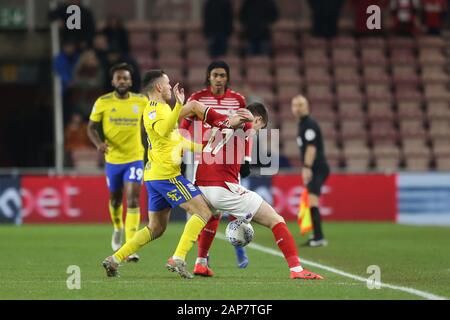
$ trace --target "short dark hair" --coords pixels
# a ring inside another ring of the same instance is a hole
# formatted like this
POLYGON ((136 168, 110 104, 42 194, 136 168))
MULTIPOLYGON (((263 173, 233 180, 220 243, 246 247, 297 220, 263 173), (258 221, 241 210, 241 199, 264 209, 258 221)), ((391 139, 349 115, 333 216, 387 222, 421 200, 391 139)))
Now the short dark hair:
POLYGON ((127 63, 123 62, 124 63, 118 63, 114 65, 111 67, 109 72, 111 77, 113 77, 115 72, 120 70, 129 71, 131 76, 132 74, 133 76, 134 70, 133 66, 127 63))
POLYGON ((264 104, 263 104, 259 102, 253 102, 246 107, 253 115, 260 116, 265 125, 264 127, 266 127, 268 123, 268 113, 267 109, 264 104))
POLYGON ((156 80, 160 78, 165 74, 167 74, 161 69, 153 69, 146 72, 143 77, 142 84, 144 90, 147 91, 148 91, 153 88, 156 80))
POLYGON ((210 84, 209 77, 210 79, 211 72, 212 70, 217 68, 221 68, 225 69, 227 76, 227 82, 226 87, 230 81, 230 68, 228 64, 224 61, 220 60, 218 60, 210 63, 208 67, 207 66, 206 79, 205 84, 209 86, 210 84))

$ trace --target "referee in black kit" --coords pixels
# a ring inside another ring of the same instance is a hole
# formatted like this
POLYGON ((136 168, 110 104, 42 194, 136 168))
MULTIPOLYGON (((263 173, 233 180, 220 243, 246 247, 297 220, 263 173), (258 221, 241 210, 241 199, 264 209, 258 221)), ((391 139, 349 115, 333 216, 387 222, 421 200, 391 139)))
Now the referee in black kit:
POLYGON ((324 154, 324 147, 322 135, 318 124, 310 115, 309 107, 307 99, 303 95, 299 95, 292 98, 291 108, 293 113, 299 120, 298 134, 297 141, 301 152, 303 184, 307 186, 309 194, 309 200, 313 226, 313 236, 306 242, 305 246, 316 247, 328 245, 322 230, 321 221, 321 217, 319 211, 319 200, 321 189, 327 178, 330 170, 324 154))

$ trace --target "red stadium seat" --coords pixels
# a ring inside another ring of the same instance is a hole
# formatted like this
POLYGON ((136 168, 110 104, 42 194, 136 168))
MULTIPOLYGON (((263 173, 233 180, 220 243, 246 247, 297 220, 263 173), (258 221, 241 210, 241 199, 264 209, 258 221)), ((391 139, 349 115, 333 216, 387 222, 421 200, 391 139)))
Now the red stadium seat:
POLYGON ((416 49, 417 45, 414 38, 406 37, 399 37, 395 36, 393 37, 389 37, 387 41, 388 46, 391 50, 395 48, 408 49, 416 49))
POLYGON ((344 66, 338 66, 334 68, 334 76, 335 82, 340 83, 359 83, 361 80, 360 76, 358 72, 357 68, 351 66, 347 66, 347 64, 343 63, 344 66))
POLYGON ((417 63, 417 59, 412 50, 409 49, 397 48, 391 51, 390 56, 390 61, 392 65, 416 65, 417 63))
POLYGON ((445 119, 443 120, 434 120, 430 122, 429 134, 431 138, 435 139, 438 138, 445 138, 450 139, 450 121, 445 119))
POLYGON ((297 54, 291 53, 287 53, 281 52, 283 53, 276 54, 273 62, 275 67, 275 68, 284 67, 290 67, 298 71, 302 63, 302 61, 297 54))
POLYGON ((363 68, 363 77, 365 82, 368 83, 384 83, 389 84, 391 80, 391 76, 387 73, 387 69, 386 66, 382 65, 381 66, 375 65, 364 65, 363 68))
POLYGON ((361 51, 361 60, 362 64, 371 65, 375 65, 382 66, 387 65, 387 61, 384 50, 383 49, 375 48, 362 48, 361 51))
POLYGON ((349 36, 340 36, 333 38, 331 41, 331 45, 334 49, 341 48, 355 49, 357 45, 357 44, 354 38, 349 36))
POLYGON ((354 49, 350 48, 342 48, 340 49, 334 49, 332 52, 332 61, 334 66, 351 66, 355 67, 359 66, 359 60, 357 56, 355 54, 354 49))
POLYGON ((428 104, 426 113, 428 120, 432 121, 435 120, 450 120, 450 110, 449 103, 444 101, 440 102, 429 102, 428 104))
POLYGON ((450 77, 444 70, 441 66, 423 66, 422 69, 421 78, 424 83, 424 84, 439 83, 444 83, 448 84, 450 81, 450 77))
POLYGON ((442 37, 434 36, 422 36, 417 39, 417 41, 419 48, 433 48, 437 50, 439 49, 443 49, 445 46, 445 42, 443 38, 442 37))
POLYGON ((361 103, 357 102, 343 102, 339 101, 338 105, 339 115, 340 119, 344 121, 347 120, 356 120, 365 123, 366 119, 366 115, 362 108, 361 103))
POLYGON ((441 157, 436 157, 436 169, 440 171, 450 171, 450 156, 445 156, 441 157))
POLYGON ((397 106, 398 108, 397 115, 399 120, 404 119, 422 119, 423 117, 423 113, 420 107, 420 103, 418 102, 410 101, 408 102, 399 102, 397 106))
POLYGON ((419 55, 419 60, 422 65, 432 65, 443 66, 447 61, 444 55, 441 51, 435 49, 429 48, 425 48, 420 50, 419 55))
POLYGON ((384 50, 386 47, 386 42, 384 38, 382 37, 361 37, 359 40, 359 44, 360 48, 376 48, 384 50))
POLYGON ((371 101, 368 104, 368 110, 367 114, 369 121, 389 121, 391 122, 395 120, 396 116, 391 107, 391 105, 389 101, 379 101, 375 102, 371 101))

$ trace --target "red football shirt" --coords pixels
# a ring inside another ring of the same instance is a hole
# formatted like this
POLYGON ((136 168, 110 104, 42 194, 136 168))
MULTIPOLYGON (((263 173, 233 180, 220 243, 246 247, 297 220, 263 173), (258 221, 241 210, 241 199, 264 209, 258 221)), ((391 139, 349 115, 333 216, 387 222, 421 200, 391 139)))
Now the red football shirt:
POLYGON ((235 130, 233 129, 224 129, 212 128, 206 131, 204 138, 204 147, 201 158, 196 171, 196 184, 200 186, 220 186, 228 188, 225 182, 229 182, 239 184, 239 175, 241 164, 244 158, 246 142, 248 141, 251 133, 252 123, 246 123, 242 129, 235 130))
MULTIPOLYGON (((209 87, 194 93, 189 97, 188 101, 196 100, 222 114, 229 116, 233 115, 237 109, 246 107, 246 102, 244 96, 228 88, 223 95, 214 95, 209 87)), ((247 139, 243 141, 244 145, 243 154, 241 147, 235 155, 241 157, 236 163, 239 165, 235 166, 229 164, 225 166, 231 166, 226 169, 220 165, 213 164, 200 166, 197 168, 196 179, 200 178, 205 179, 212 179, 216 179, 215 175, 210 177, 206 172, 221 172, 224 176, 220 177, 220 181, 226 181, 238 183, 240 165, 243 159, 251 161, 251 139, 247 139)), ((188 130, 191 138, 199 143, 207 144, 210 138, 211 132, 211 127, 207 124, 195 119, 189 118, 183 120, 178 128, 188 130)), ((232 141, 240 141, 239 144, 243 143, 241 139, 234 137, 232 141)), ((212 161, 209 155, 205 151, 203 156, 212 161)), ((220 151, 221 155, 226 148, 220 151)), ((203 158, 200 162, 204 162, 203 158)))

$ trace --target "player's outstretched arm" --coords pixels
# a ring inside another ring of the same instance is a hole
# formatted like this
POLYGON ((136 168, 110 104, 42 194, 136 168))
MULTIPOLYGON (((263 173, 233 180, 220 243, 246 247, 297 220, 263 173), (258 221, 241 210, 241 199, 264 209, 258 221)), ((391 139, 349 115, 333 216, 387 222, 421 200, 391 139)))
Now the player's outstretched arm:
POLYGON ((236 128, 240 127, 244 122, 253 122, 253 115, 246 109, 238 109, 236 113, 233 117, 229 118, 226 116, 219 113, 213 109, 204 105, 197 101, 194 100, 187 103, 181 110, 179 118, 182 119, 190 117, 195 117, 215 127, 224 128, 236 128))

